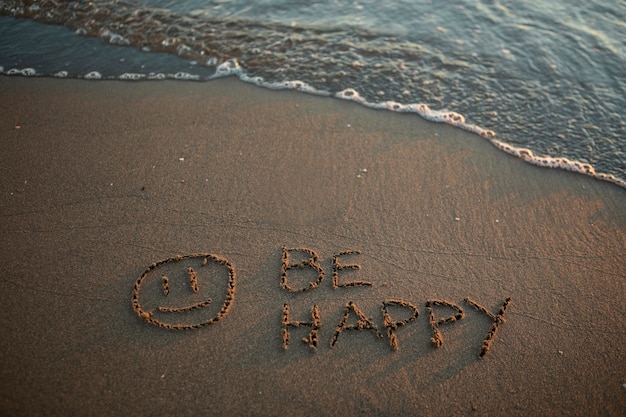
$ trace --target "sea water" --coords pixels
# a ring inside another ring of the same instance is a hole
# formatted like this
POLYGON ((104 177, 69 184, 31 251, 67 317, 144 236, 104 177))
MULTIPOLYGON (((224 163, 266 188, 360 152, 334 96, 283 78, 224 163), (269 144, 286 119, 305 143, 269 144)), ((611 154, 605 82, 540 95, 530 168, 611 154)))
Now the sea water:
POLYGON ((430 120, 445 122, 477 133, 500 149, 535 164, 578 171, 626 188, 626 2, 615 0, 378 0, 254 0, 126 0, 122 1, 0 0, 0 73, 8 75, 137 80, 170 78, 202 82, 224 76, 237 76, 244 81, 271 88, 287 88, 356 101, 369 107, 416 113, 430 120))

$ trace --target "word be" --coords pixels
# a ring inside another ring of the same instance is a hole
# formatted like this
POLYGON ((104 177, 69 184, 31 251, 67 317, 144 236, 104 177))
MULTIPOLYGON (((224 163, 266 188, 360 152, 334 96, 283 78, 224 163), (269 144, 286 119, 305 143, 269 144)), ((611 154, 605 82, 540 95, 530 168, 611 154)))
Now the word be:
MULTIPOLYGON (((316 252, 309 248, 289 249, 283 246, 282 254, 281 277, 281 287, 287 291, 292 292, 302 292, 315 289, 323 280, 325 276, 324 270, 319 264, 319 257, 316 252), (297 289, 293 288, 288 282, 288 271, 294 269, 303 269, 308 267, 311 268, 317 273, 316 279, 309 282, 307 286, 297 289), (301 252, 307 254, 308 258, 296 263, 291 262, 291 252, 301 252)), ((355 281, 339 284, 339 271, 347 269, 361 269, 360 265, 356 264, 339 264, 339 256, 360 254, 360 251, 348 250, 332 256, 333 273, 332 274, 332 288, 346 288, 360 286, 372 286, 372 283, 363 281, 355 281)))

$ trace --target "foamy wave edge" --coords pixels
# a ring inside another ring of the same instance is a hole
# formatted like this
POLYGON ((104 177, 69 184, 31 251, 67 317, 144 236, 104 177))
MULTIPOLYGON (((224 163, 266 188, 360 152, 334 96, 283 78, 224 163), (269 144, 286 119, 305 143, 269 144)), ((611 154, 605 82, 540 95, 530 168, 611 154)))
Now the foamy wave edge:
POLYGON ((352 101, 369 108, 404 113, 414 113, 429 121, 448 124, 453 126, 476 134, 487 140, 497 148, 506 153, 517 157, 531 164, 542 167, 562 169, 587 175, 605 181, 613 183, 626 189, 626 181, 609 174, 597 172, 591 164, 571 160, 561 157, 538 156, 528 149, 513 146, 496 139, 496 133, 492 131, 473 124, 467 123, 464 116, 458 113, 450 111, 439 111, 430 109, 428 105, 420 103, 404 104, 392 101, 378 102, 371 103, 361 96, 355 89, 349 88, 339 92, 334 95, 327 91, 316 89, 301 81, 287 81, 275 83, 267 83, 260 77, 248 77, 235 60, 230 60, 219 65, 215 74, 212 78, 219 78, 227 76, 236 76, 243 81, 274 90, 283 89, 295 90, 311 94, 334 97, 340 99, 352 101))
MULTIPOLYGON (((369 108, 404 113, 414 113, 429 121, 448 124, 478 135, 485 139, 498 149, 531 164, 541 167, 561 169, 587 175, 600 180, 609 182, 626 189, 626 181, 611 174, 597 172, 591 164, 575 161, 562 157, 537 156, 529 149, 514 146, 498 140, 495 132, 466 122, 464 116, 456 112, 432 110, 428 105, 420 103, 404 104, 392 101, 378 102, 370 102, 361 96, 355 89, 349 88, 334 94, 324 90, 319 90, 301 81, 266 82, 260 77, 249 77, 234 58, 217 65, 215 74, 207 79, 201 79, 200 76, 184 72, 178 72, 173 74, 157 73, 125 73, 115 77, 105 77, 95 70, 75 78, 93 80, 119 80, 123 81, 164 80, 205 81, 232 76, 238 77, 241 81, 272 90, 292 90, 320 96, 333 97, 354 102, 369 108)), ((0 74, 11 76, 23 76, 27 77, 44 76, 32 68, 12 68, 5 71, 3 66, 0 66, 0 74)), ((68 77, 68 72, 62 71, 52 75, 61 79, 68 77)))
POLYGON ((429 121, 448 124, 476 134, 480 136, 505 153, 515 156, 531 164, 542 167, 562 169, 587 175, 605 181, 613 183, 626 189, 626 181, 609 174, 597 172, 591 164, 575 161, 562 157, 536 156, 530 149, 518 147, 497 140, 495 132, 470 123, 466 123, 463 115, 454 112, 433 110, 424 104, 403 104, 391 101, 375 103, 369 102, 363 98, 353 89, 346 89, 336 94, 335 97, 353 101, 370 108, 377 109, 383 109, 396 112, 415 113, 429 121))
POLYGON ((60 71, 50 75, 38 73, 34 68, 12 68, 5 71, 3 66, 0 66, 0 74, 8 76, 41 77, 51 76, 55 78, 72 78, 92 80, 113 80, 130 81, 153 80, 164 80, 168 79, 173 80, 198 81, 204 81, 199 75, 191 74, 186 72, 168 73, 155 73, 151 72, 146 74, 142 73, 125 73, 118 76, 103 76, 99 71, 91 71, 85 74, 69 77, 68 71, 60 71))

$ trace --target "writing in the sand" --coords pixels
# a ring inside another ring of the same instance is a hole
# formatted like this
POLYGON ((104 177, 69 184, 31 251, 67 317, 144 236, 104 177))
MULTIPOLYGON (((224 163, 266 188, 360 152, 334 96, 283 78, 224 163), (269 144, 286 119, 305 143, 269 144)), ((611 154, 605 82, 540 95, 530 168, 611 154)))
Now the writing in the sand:
MULTIPOLYGON (((216 323, 227 315, 235 301, 236 277, 234 266, 227 258, 211 254, 194 254, 183 256, 178 256, 154 263, 139 276, 134 286, 131 299, 133 308, 140 318, 153 325, 172 330, 185 330, 196 329, 216 323), (208 294, 223 293, 221 302, 214 304, 208 294), (187 302, 180 305, 180 297, 169 297, 173 291, 177 294, 186 293, 187 302), (177 304, 172 304, 171 298, 179 299, 177 304)), ((416 321, 420 315, 419 307, 412 302, 396 298, 388 298, 381 300, 379 309, 380 325, 361 310, 355 302, 347 301, 328 345, 333 349, 344 332, 353 331, 371 332, 393 350, 399 349, 398 329, 416 321)), ((324 281, 326 274, 318 254, 310 248, 283 248, 281 257, 280 288, 289 293, 298 293, 316 290, 324 281)), ((310 305, 310 315, 303 320, 295 320, 290 303, 283 303, 280 330, 283 350, 289 348, 292 332, 299 328, 308 329, 308 335, 300 340, 313 350, 317 349, 319 342, 319 333, 323 324, 321 308, 316 304, 310 305)), ((463 307, 457 303, 441 299, 428 299, 424 305, 430 333, 430 342, 434 348, 439 348, 444 344, 440 329, 465 318, 463 307)), ((373 287, 373 282, 361 280, 344 280, 346 270, 358 270, 362 267, 352 260, 361 253, 355 250, 347 250, 332 255, 330 286, 334 289, 347 289, 359 287, 373 287)), ((510 296, 500 304, 497 313, 469 298, 463 299, 463 305, 468 305, 482 314, 491 324, 479 350, 478 357, 484 357, 490 350, 500 325, 505 322, 504 316, 511 301, 510 296)))

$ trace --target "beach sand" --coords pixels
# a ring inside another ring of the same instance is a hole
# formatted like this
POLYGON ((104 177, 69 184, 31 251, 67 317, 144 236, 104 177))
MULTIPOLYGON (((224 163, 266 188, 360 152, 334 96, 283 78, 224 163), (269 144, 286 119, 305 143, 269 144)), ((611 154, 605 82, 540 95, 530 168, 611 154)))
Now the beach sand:
POLYGON ((0 256, 1 276, 0 415, 181 416, 191 415, 322 416, 581 415, 625 415, 626 404, 626 190, 579 174, 531 166, 499 151, 478 136, 409 115, 367 109, 353 103, 294 92, 273 92, 228 79, 208 83, 91 81, 1 77, 0 81, 1 191, 0 256), (194 326, 220 318, 218 322, 187 331, 154 326, 194 326), (159 307, 181 309, 196 305, 192 311, 158 311, 159 307), (403 326, 393 324, 411 319, 414 306, 420 315, 403 326), (313 323, 313 305, 319 313, 314 327, 293 322, 313 323), (391 348, 389 333, 397 335, 397 351, 391 348), (205 252, 215 257, 175 258, 205 252), (454 322, 438 321, 461 313, 464 317, 454 322), (234 287, 234 300, 228 305, 229 281, 234 287), (441 347, 435 347, 433 327, 439 332, 441 347), (481 348, 493 328, 488 351, 481 348), (352 281, 372 285, 341 286, 352 281), (285 304, 290 311, 283 326, 285 304))

